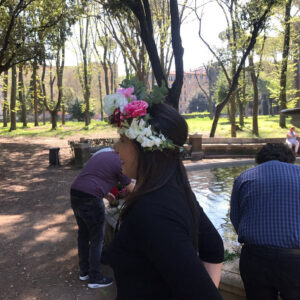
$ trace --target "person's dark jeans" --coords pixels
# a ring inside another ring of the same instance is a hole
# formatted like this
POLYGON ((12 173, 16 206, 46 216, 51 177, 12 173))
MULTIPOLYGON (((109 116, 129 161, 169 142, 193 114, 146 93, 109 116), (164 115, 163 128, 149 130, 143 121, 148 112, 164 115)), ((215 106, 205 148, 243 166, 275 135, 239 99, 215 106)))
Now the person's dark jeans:
POLYGON ((243 245, 240 260, 240 272, 244 284, 247 300, 277 300, 279 294, 283 300, 300 300, 300 249, 279 249, 248 245, 243 245))
POLYGON ((95 283, 103 278, 101 271, 101 255, 104 237, 105 219, 105 210, 103 200, 92 197, 88 198, 86 197, 82 198, 77 196, 71 195, 71 204, 78 226, 78 251, 80 271, 81 275, 89 274, 89 283, 95 283))

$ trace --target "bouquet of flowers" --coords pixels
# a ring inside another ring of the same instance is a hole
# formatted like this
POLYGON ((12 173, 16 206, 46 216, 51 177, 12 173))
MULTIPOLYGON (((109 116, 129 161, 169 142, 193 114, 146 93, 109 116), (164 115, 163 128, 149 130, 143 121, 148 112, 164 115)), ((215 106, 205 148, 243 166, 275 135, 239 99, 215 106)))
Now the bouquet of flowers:
POLYGON ((108 193, 113 195, 113 197, 111 197, 111 200, 114 196, 114 199, 109 201, 110 205, 110 206, 115 207, 119 205, 119 200, 124 198, 128 195, 128 191, 127 188, 120 184, 119 184, 113 188, 113 189, 108 193))
POLYGON ((135 140, 146 150, 150 151, 167 149, 173 149, 176 147, 171 140, 167 139, 161 132, 157 132, 149 122, 150 116, 147 111, 149 107, 154 104, 163 102, 167 91, 166 86, 159 87, 155 87, 148 95, 146 90, 141 83, 137 81, 134 79, 124 81, 121 85, 122 88, 117 90, 117 93, 105 96, 104 101, 104 110, 108 117, 110 124, 117 126, 119 134, 127 136, 130 139, 135 140))

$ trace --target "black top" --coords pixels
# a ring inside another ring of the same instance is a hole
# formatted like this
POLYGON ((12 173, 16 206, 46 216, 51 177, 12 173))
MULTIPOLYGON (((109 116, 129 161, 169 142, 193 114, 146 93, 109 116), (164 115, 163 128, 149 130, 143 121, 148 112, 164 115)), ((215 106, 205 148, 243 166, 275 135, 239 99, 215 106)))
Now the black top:
POLYGON ((201 260, 213 263, 219 263, 223 261, 224 251, 222 239, 199 205, 199 252, 200 260, 193 244, 194 230, 194 224, 191 211, 177 188, 167 185, 160 189, 140 197, 125 218, 107 254, 107 258, 114 271, 118 293, 117 300, 173 300, 177 299, 188 300, 197 299, 206 300, 217 300, 222 299, 217 289, 207 273, 201 260))

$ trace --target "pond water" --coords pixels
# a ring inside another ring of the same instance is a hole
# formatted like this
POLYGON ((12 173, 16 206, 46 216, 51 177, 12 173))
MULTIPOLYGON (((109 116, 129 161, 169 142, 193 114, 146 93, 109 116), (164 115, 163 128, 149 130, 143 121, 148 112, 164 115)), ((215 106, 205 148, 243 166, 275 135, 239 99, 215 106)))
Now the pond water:
POLYGON ((240 173, 253 166, 254 165, 245 165, 247 166, 231 167, 210 169, 187 172, 188 174, 192 188, 196 195, 198 201, 224 240, 225 244, 237 244, 237 236, 231 223, 230 218, 230 198, 234 180, 240 173))

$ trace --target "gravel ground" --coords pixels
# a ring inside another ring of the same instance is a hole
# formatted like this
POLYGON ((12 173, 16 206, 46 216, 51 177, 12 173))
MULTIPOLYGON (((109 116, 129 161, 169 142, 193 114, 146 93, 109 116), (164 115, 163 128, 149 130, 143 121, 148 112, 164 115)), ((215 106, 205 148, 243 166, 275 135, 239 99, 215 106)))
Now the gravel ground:
MULTIPOLYGON (((77 226, 69 202, 69 186, 79 171, 70 165, 71 153, 67 141, 55 138, 0 138, 0 274, 0 299, 43 299, 67 300, 71 299, 98 300, 111 300, 116 298, 116 288, 114 284, 106 289, 88 289, 86 284, 78 279, 78 265, 76 241, 76 230, 77 226), (49 167, 49 147, 60 147, 61 167, 49 167)), ((103 272, 108 276, 113 276, 111 268, 103 267, 103 272)))

